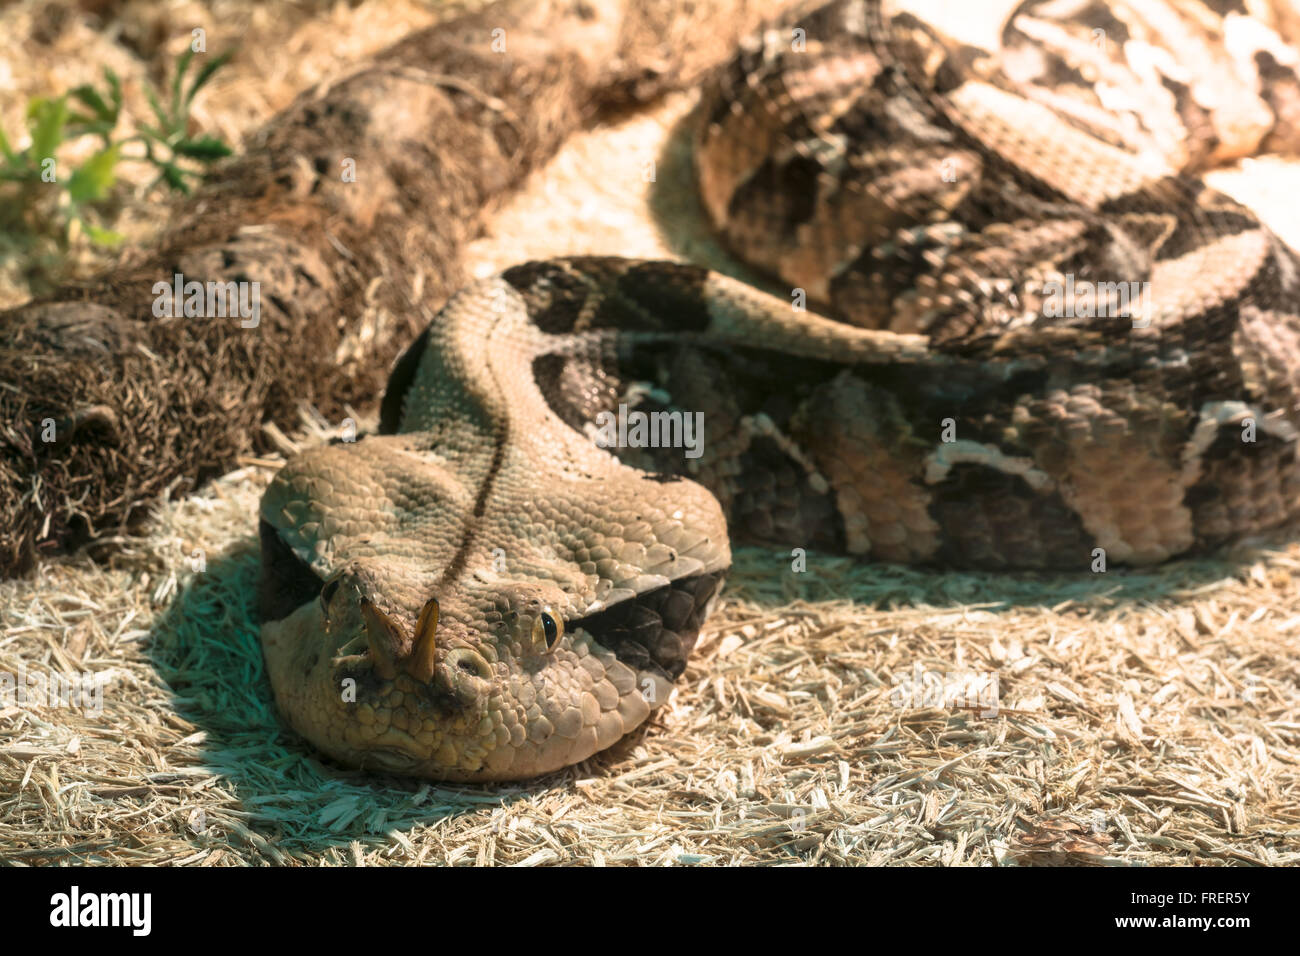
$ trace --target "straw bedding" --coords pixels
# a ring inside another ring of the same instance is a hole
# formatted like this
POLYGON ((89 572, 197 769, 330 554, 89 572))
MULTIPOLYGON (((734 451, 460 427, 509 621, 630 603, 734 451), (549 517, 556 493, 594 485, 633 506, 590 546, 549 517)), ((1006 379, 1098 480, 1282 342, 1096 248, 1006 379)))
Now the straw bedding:
MULTIPOLYGON (((809 555, 805 572, 792 571, 790 554, 745 550, 672 702, 649 727, 583 765, 521 787, 450 787, 344 772, 322 763, 278 722, 263 671, 253 601, 257 566, 256 500, 283 456, 266 454, 182 500, 160 504, 141 534, 116 540, 101 565, 83 555, 43 562, 30 578, 0 584, 0 673, 89 674, 102 686, 102 707, 49 707, 0 698, 0 859, 13 863, 290 864, 771 864, 1030 865, 1037 863, 1283 865, 1300 863, 1300 671, 1294 650, 1300 628, 1300 548, 1284 534, 1211 560, 1181 561, 1153 571, 1060 576, 936 574, 809 555)), ((482 274, 531 256, 616 250, 627 255, 683 255, 740 274, 698 225, 680 132, 691 98, 675 97, 654 111, 578 137, 504 209, 470 251, 470 271, 482 274)), ((256 20, 259 37, 200 104, 199 119, 232 136, 257 125, 318 74, 432 19, 422 5, 306 6, 273 21, 256 4, 225 3, 219 21, 233 32, 256 20)), ((109 5, 119 41, 91 28, 76 4, 55 4, 67 22, 30 70, 18 45, 52 15, 25 4, 0 13, 1 52, 23 97, 75 86, 100 61, 138 70, 169 55, 164 44, 137 61, 122 43, 162 26, 132 4, 109 5)), ((1215 182, 1258 207, 1294 246, 1296 170, 1263 160, 1215 182)), ((299 430, 264 436, 283 452, 330 437, 339 427, 303 408, 299 430)), ((212 6, 170 7, 167 19, 212 17, 212 6)), ((145 222, 148 203, 131 201, 122 222, 145 222)), ((11 284, 4 303, 22 301, 11 284)))

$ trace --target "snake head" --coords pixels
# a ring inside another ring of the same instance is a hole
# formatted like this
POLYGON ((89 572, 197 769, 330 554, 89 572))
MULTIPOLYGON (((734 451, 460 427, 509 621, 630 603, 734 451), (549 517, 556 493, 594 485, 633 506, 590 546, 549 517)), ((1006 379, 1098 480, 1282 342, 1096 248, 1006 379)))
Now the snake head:
MULTIPOLYGON (((722 581, 722 573, 698 573, 639 591, 632 588, 606 591, 606 600, 582 600, 552 581, 469 578, 456 587, 440 589, 424 581, 401 580, 388 565, 352 559, 324 578, 304 572, 295 610, 263 626, 263 644, 276 700, 294 728, 323 751, 350 765, 441 779, 471 781, 527 778, 567 766, 609 747, 666 702, 722 581)), ((298 562, 274 528, 263 527, 264 581, 283 593, 286 563, 298 562)))
MULTIPOLYGON (((585 440, 546 426, 537 446, 556 459, 535 467, 517 459, 535 444, 523 435, 501 445, 498 457, 482 456, 481 423, 470 419, 453 429, 440 419, 434 433, 383 435, 305 450, 280 469, 262 498, 262 644, 279 710, 291 726, 320 750, 345 764, 450 781, 522 780, 577 763, 618 741, 667 701, 731 561, 718 500, 693 481, 643 478, 585 440)), ((410 386, 417 393, 446 386, 448 369, 410 386)))

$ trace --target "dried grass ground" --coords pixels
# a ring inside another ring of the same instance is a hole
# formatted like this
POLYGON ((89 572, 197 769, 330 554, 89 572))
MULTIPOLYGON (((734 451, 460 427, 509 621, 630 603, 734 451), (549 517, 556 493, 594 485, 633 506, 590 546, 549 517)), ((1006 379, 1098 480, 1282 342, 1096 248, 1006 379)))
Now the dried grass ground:
MULTIPOLYGON (((868 863, 969 865, 1077 862, 1129 865, 1194 863, 1287 865, 1300 862, 1300 584, 1300 546, 1284 537, 1213 560, 1178 562, 1155 571, 1056 576, 924 573, 808 554, 806 572, 794 573, 789 554, 742 550, 719 615, 712 619, 676 695, 651 727, 578 768, 518 787, 450 787, 344 772, 321 763, 277 722, 262 665, 254 615, 257 497, 279 462, 255 460, 185 501, 162 504, 148 536, 124 541, 107 568, 77 557, 46 563, 31 579, 0 584, 0 672, 94 673, 104 684, 101 712, 0 702, 0 860, 23 864, 84 862, 195 865, 359 863, 542 864, 868 863), (959 690, 963 673, 996 677, 999 703, 935 699, 933 684, 912 688, 918 670, 959 690)), ((533 256, 571 252, 688 255, 737 271, 698 227, 678 128, 691 100, 681 96, 654 113, 580 138, 500 214, 473 254, 480 273, 533 256)), ((303 50, 291 73, 300 80, 334 56, 324 38, 365 34, 373 3, 262 24, 262 47, 303 50)), ((257 52, 231 66, 212 121, 238 135, 284 102, 257 52), (261 88, 263 99, 249 112, 243 92, 261 88)), ((1297 223, 1293 168, 1269 163, 1236 175, 1240 189, 1287 199, 1262 206, 1281 225, 1297 223)), ((186 16, 252 17, 255 4, 185 4, 186 16)), ((280 443, 319 441, 332 430, 305 412, 303 432, 280 443)), ((86 56, 70 48, 47 56, 54 71, 86 56)), ((352 54, 393 38, 378 27, 352 54)), ((21 6, 0 13, 0 27, 15 25, 21 6)))

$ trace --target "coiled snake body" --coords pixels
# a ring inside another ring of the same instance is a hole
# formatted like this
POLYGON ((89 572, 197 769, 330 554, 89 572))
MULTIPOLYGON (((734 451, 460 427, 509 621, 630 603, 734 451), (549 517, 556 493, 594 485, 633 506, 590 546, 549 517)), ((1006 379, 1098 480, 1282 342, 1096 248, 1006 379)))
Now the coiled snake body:
POLYGON ((294 727, 323 751, 349 764, 452 780, 520 779, 577 762, 617 741, 667 698, 730 564, 729 539, 949 566, 1090 569, 1097 562, 1148 563, 1210 547, 1285 522, 1296 512, 1300 262, 1251 212, 1193 178, 1199 167, 1261 151, 1294 151, 1300 136, 1297 53, 1281 39, 1296 11, 1278 6, 1264 25, 1237 2, 1000 3, 991 41, 946 35, 915 13, 867 0, 840 0, 756 38, 717 76, 702 105, 695 152, 702 203, 729 246, 791 287, 781 298, 691 265, 592 257, 529 263, 463 289, 395 366, 383 404, 381 435, 306 451, 281 470, 262 501, 264 651, 278 703, 294 727), (601 442, 613 415, 668 441, 601 442), (691 421, 704 425, 698 449, 680 448, 691 421))

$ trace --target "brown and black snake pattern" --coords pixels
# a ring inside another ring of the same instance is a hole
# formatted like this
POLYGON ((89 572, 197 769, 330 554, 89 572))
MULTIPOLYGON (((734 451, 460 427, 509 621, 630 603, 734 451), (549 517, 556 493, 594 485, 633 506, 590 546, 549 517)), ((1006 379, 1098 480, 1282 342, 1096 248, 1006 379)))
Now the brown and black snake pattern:
POLYGON ((974 567, 1091 569, 1099 559, 1142 565, 1278 526, 1296 514, 1300 400, 1300 262, 1251 212, 1194 178, 1207 164, 1297 143, 1297 52, 1283 39, 1295 12, 1233 2, 995 3, 967 26, 922 18, 925 5, 841 0, 775 27, 746 45, 706 92, 695 144, 702 204, 731 248, 790 287, 774 297, 693 265, 591 257, 527 263, 456 295, 395 367, 384 402, 382 435, 310 451, 289 462, 263 498, 263 641, 277 700, 293 725, 322 750, 348 763, 447 779, 517 779, 571 764, 613 743, 666 698, 728 569, 730 540, 841 551, 876 560, 974 567), (659 427, 701 422, 704 440, 692 448, 680 427, 666 448, 630 439, 604 448, 610 415, 632 411, 659 427))

